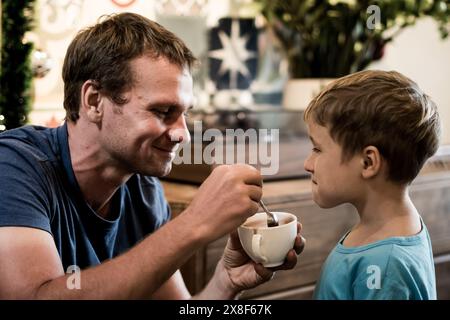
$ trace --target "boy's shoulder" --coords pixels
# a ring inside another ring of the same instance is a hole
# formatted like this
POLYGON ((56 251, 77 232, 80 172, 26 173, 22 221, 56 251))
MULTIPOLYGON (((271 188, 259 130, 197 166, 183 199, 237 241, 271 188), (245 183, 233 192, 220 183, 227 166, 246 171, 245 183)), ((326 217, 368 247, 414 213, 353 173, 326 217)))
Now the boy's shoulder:
POLYGON ((373 299, 435 299, 436 293, 433 257, 431 247, 427 245, 426 239, 418 238, 415 244, 410 243, 408 244, 403 243, 399 244, 391 243, 374 248, 366 253, 361 259, 359 267, 353 282, 353 287, 356 296, 373 299), (383 289, 381 290, 371 290, 373 289, 383 289))
POLYGON ((367 245, 356 247, 346 247, 339 243, 335 248, 335 252, 345 259, 352 270, 355 276, 372 272, 379 271, 387 276, 392 273, 402 270, 401 272, 416 267, 420 268, 424 264, 429 264, 433 262, 431 243, 430 244, 428 232, 424 224, 423 229, 419 234, 407 237, 393 237, 374 242, 367 245))
POLYGON ((372 244, 359 247, 345 247, 340 244, 335 248, 335 253, 343 259, 348 267, 354 281, 358 281, 359 278, 366 278, 367 274, 384 270, 386 270, 391 258, 393 255, 394 245, 390 243, 379 243, 375 244, 372 244))
POLYGON ((387 238, 367 245, 356 247, 346 247, 339 243, 331 253, 326 262, 320 279, 316 297, 330 299, 410 299, 435 298, 435 287, 434 266, 431 245, 425 223, 423 229, 419 234, 409 237, 397 237, 387 238))

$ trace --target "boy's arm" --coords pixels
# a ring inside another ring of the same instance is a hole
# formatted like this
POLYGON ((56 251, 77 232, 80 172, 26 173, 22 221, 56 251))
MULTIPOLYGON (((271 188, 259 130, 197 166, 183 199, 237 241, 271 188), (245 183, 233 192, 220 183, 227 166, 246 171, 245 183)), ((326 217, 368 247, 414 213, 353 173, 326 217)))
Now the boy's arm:
POLYGON ((384 279, 383 283, 379 287, 375 286, 371 283, 366 281, 361 281, 354 286, 353 300, 412 300, 412 295, 409 289, 405 284, 398 281, 388 279, 384 279))

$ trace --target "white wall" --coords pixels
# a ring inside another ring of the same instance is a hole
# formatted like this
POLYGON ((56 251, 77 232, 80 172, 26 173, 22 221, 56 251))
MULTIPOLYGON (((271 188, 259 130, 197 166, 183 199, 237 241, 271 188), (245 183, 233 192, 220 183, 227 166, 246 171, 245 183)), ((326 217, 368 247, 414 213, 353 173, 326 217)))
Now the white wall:
POLYGON ((385 55, 382 60, 370 65, 370 69, 394 70, 399 71, 413 80, 429 95, 430 95, 438 106, 443 125, 443 129, 442 144, 450 144, 450 37, 442 41, 436 24, 431 18, 424 18, 414 26, 404 29, 400 35, 387 45, 385 55))

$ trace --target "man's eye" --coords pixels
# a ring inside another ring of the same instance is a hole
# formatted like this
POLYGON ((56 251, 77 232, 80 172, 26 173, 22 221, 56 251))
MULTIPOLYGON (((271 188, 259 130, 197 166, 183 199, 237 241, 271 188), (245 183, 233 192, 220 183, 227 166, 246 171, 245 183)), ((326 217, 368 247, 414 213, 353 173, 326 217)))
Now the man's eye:
POLYGON ((321 152, 320 151, 318 148, 314 147, 312 149, 313 152, 317 153, 321 152))
POLYGON ((188 111, 184 112, 183 113, 183 114, 185 118, 189 118, 190 116, 190 112, 188 111))
POLYGON ((153 110, 153 113, 157 116, 161 118, 167 117, 166 116, 170 113, 167 111, 157 110, 153 110))

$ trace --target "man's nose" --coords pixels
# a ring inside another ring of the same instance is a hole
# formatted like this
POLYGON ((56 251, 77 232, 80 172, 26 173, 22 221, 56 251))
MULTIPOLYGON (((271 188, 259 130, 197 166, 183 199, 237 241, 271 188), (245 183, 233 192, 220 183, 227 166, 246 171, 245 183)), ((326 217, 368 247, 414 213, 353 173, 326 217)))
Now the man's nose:
POLYGON ((180 143, 189 143, 190 139, 190 134, 187 128, 186 122, 184 116, 180 116, 170 127, 168 132, 170 140, 173 142, 180 143))

